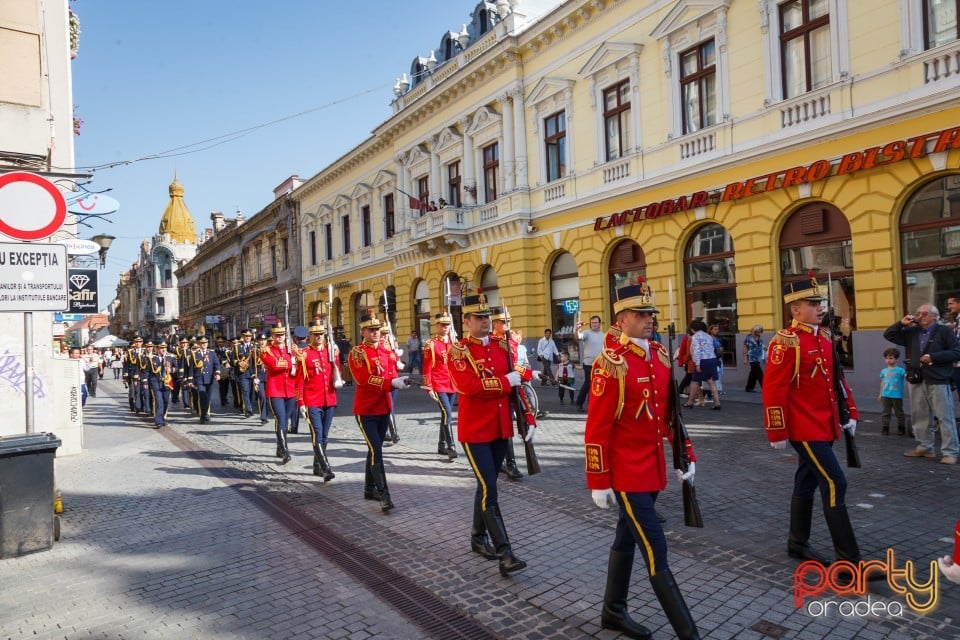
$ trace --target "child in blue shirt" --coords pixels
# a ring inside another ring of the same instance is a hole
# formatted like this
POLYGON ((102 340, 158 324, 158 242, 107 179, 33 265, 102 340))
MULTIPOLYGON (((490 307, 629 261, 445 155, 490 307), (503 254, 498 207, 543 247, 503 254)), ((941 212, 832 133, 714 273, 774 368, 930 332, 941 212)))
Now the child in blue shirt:
POLYGON ((896 415, 897 420, 898 434, 902 436, 906 434, 903 406, 903 396, 905 376, 905 369, 896 365, 900 355, 899 349, 894 348, 888 348, 883 353, 886 366, 880 373, 881 382, 879 399, 882 405, 881 426, 883 435, 889 435, 890 431, 891 411, 896 415))

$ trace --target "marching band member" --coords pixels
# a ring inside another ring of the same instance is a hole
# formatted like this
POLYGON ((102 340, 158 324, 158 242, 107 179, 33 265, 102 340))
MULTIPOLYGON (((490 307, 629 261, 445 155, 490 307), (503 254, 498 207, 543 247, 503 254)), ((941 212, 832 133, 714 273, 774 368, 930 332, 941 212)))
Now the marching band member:
POLYGON ((391 358, 391 353, 380 344, 381 321, 370 311, 360 317, 361 343, 351 349, 348 362, 355 385, 354 414, 368 448, 364 494, 364 499, 379 500, 381 511, 386 512, 394 508, 387 484, 382 451, 383 442, 387 436, 391 412, 393 407, 391 391, 408 387, 409 383, 407 377, 397 377, 391 358))
POLYGON ((435 315, 436 334, 423 345, 423 388, 438 405, 441 417, 439 431, 438 454, 447 455, 450 462, 458 456, 454 443, 451 428, 452 407, 456 392, 453 386, 447 366, 448 355, 451 341, 449 335, 452 318, 447 312, 435 315))
POLYGON ((256 348, 252 340, 253 333, 248 329, 242 332, 240 342, 233 347, 234 376, 238 383, 240 399, 244 418, 252 417, 255 405, 253 397, 253 380, 255 368, 254 364, 256 348))
POLYGON ((190 374, 195 392, 195 399, 197 403, 197 410, 201 423, 210 423, 210 408, 211 394, 214 383, 219 381, 221 377, 220 370, 220 362, 215 352, 207 349, 208 341, 207 336, 201 336, 198 341, 198 349, 187 359, 190 363, 190 374))
POLYGON ((281 324, 271 330, 272 344, 259 354, 266 373, 266 388, 265 392, 275 419, 275 431, 277 442, 276 456, 282 459, 281 464, 285 464, 291 460, 288 448, 287 438, 288 426, 296 410, 296 388, 294 355, 288 352, 285 342, 286 330, 281 324))
MULTIPOLYGON (((498 503, 497 486, 498 471, 503 461, 509 441, 514 434, 510 397, 512 387, 519 386, 524 378, 531 379, 530 369, 518 372, 508 358, 506 341, 490 334, 490 310, 482 293, 464 298, 462 307, 465 336, 449 350, 448 369, 454 384, 460 395, 458 418, 458 436, 477 481, 473 510, 473 525, 471 531, 471 549, 487 559, 499 559, 499 572, 504 576, 526 568, 526 563, 514 556, 498 503), (487 538, 488 533, 493 542, 493 548, 487 538)), ((536 427, 531 426, 527 438, 532 439, 536 427)))
POLYGON ((310 430, 314 454, 313 474, 317 476, 323 475, 324 482, 334 479, 335 475, 330 466, 326 454, 328 436, 337 402, 336 390, 344 385, 338 374, 339 367, 337 353, 330 354, 325 340, 326 330, 322 323, 317 322, 309 326, 309 345, 301 352, 300 359, 303 382, 298 395, 301 418, 306 419, 310 430))

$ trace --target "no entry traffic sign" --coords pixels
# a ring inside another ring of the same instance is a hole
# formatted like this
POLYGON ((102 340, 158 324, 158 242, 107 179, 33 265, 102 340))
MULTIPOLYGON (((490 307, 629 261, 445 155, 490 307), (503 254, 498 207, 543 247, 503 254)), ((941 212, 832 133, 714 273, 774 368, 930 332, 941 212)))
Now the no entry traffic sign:
POLYGON ((67 207, 63 194, 52 182, 36 174, 16 171, 0 175, 0 233, 14 239, 26 241, 36 240, 48 237, 60 229, 66 219, 67 207))

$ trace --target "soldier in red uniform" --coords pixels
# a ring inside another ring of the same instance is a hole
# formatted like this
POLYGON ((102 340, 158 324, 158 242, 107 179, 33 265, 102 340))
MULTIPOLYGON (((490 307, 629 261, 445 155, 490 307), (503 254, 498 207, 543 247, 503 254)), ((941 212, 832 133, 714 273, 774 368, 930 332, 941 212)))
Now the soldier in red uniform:
POLYGON ((285 342, 286 330, 281 324, 271 330, 272 344, 260 353, 260 359, 266 371, 266 396, 274 415, 277 444, 276 456, 282 459, 281 464, 285 464, 291 460, 288 448, 287 439, 288 426, 297 406, 295 355, 288 352, 285 342))
POLYGON ((409 384, 407 377, 397 377, 392 363, 389 351, 380 345, 381 322, 371 311, 359 317, 362 341, 350 351, 348 362, 355 385, 354 413, 368 448, 364 494, 364 499, 379 500, 382 511, 386 512, 394 508, 387 484, 382 451, 383 442, 387 435, 392 405, 391 390, 406 388, 409 384))
POLYGON ((855 431, 858 413, 846 382, 842 381, 847 393, 846 403, 851 417, 847 424, 841 426, 833 378, 835 353, 829 331, 820 325, 824 312, 821 304, 825 297, 825 291, 812 276, 809 280, 784 285, 784 302, 789 305, 792 321, 789 327, 778 332, 770 341, 768 364, 762 388, 766 431, 769 442, 776 449, 784 449, 788 441, 799 456, 790 509, 790 525, 787 548, 789 557, 829 564, 808 545, 815 491, 819 487, 825 517, 838 559, 860 562, 860 553, 845 504, 846 479, 832 449, 843 428, 855 431))
POLYGON ((313 474, 317 476, 323 475, 324 483, 335 478, 326 455, 328 435, 337 401, 336 390, 344 385, 339 373, 339 360, 337 352, 328 353, 328 346, 325 342, 326 328, 317 321, 309 327, 309 344, 301 353, 299 357, 303 383, 299 386, 298 401, 301 418, 306 419, 310 429, 312 445, 314 451, 313 474))
POLYGON ((449 462, 458 457, 453 440, 451 426, 452 407, 456 391, 452 383, 447 364, 450 341, 449 333, 452 320, 451 316, 445 312, 435 316, 436 335, 428 340, 423 347, 423 383, 422 387, 439 406, 441 416, 438 446, 438 454, 447 455, 449 462))
MULTIPOLYGON (((646 564, 651 585, 678 637, 685 640, 700 637, 668 564, 666 540, 654 506, 658 493, 666 487, 667 469, 663 441, 671 437, 667 404, 670 375, 670 355, 662 345, 652 339, 655 309, 650 288, 642 282, 616 290, 613 325, 604 338, 604 348, 592 365, 590 398, 585 429, 586 477, 594 501, 601 509, 613 504, 620 506, 614 541, 610 550, 601 621, 603 628, 616 630, 632 638, 650 639, 650 631, 630 618, 626 606, 635 552, 639 548, 646 564)), ((686 479, 695 473, 695 461, 691 463, 686 479)), ((696 459, 688 441, 686 445, 691 461, 696 459)))
MULTIPOLYGON (((482 294, 464 297, 463 306, 465 337, 449 349, 448 370, 459 393, 458 436, 477 479, 471 535, 471 550, 489 559, 499 558, 499 572, 505 576, 526 567, 526 563, 513 555, 498 503, 497 478, 509 440, 514 436, 514 424, 511 414, 510 398, 511 388, 520 385, 523 379, 532 377, 529 369, 518 370, 508 360, 506 342, 490 334, 490 311, 482 294), (492 549, 487 537, 488 531, 493 543, 492 549)), ((531 425, 527 438, 532 440, 536 427, 531 425)))

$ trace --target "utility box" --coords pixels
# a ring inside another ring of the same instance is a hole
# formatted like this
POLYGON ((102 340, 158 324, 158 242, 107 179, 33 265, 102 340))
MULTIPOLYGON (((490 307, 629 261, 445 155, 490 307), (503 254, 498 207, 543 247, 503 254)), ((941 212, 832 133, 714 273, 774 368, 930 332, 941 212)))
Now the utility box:
POLYGON ((34 552, 48 550, 54 545, 54 458, 61 441, 54 434, 41 433, 25 435, 0 437, 0 558, 11 558, 34 552))

